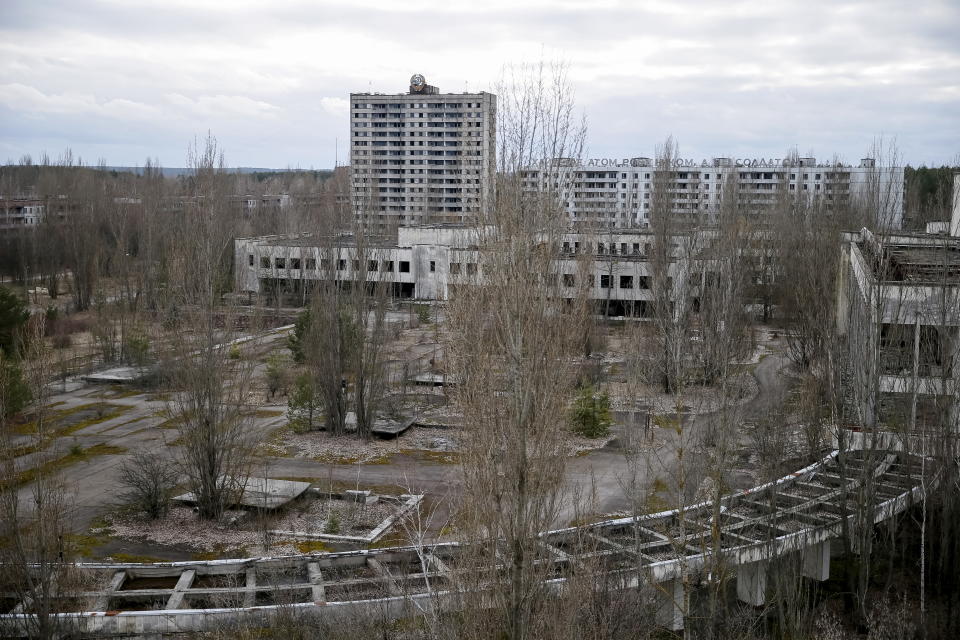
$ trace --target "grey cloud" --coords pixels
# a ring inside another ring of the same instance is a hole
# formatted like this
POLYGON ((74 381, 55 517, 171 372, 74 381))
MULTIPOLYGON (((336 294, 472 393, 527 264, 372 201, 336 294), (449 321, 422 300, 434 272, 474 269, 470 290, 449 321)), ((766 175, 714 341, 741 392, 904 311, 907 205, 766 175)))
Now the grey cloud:
POLYGON ((158 154, 166 165, 180 165, 191 137, 210 129, 221 139, 231 164, 331 166, 338 137, 343 161, 349 132, 343 101, 351 91, 400 91, 411 72, 420 71, 444 90, 489 88, 503 63, 535 59, 541 55, 569 60, 579 99, 591 122, 591 150, 614 155, 651 149, 668 132, 702 154, 753 150, 752 155, 779 154, 794 143, 826 155, 857 156, 878 132, 896 135, 910 162, 947 162, 960 152, 960 43, 960 4, 946 0, 922 3, 809 1, 788 3, 692 2, 651 7, 633 2, 607 7, 593 3, 527 6, 521 0, 500 11, 462 10, 450 2, 414 11, 383 1, 381 11, 349 3, 279 2, 206 9, 203 4, 13 0, 0 5, 0 85, 15 85, 25 99, 0 105, 0 155, 70 146, 86 157, 104 152, 112 164, 136 163, 158 154))

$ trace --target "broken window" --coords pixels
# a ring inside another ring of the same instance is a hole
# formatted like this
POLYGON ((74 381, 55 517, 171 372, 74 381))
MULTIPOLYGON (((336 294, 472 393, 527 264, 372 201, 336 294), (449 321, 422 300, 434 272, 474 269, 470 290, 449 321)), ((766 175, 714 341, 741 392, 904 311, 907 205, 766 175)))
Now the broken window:
POLYGON ((278 269, 284 269, 285 267, 285 258, 279 258, 279 257, 275 259, 275 267, 278 269))
POLYGON ((633 275, 621 275, 619 281, 619 288, 624 289, 633 289, 633 275))
POLYGON ((410 262, 408 261, 400 261, 399 264, 399 272, 404 273, 409 273, 410 271, 410 262))

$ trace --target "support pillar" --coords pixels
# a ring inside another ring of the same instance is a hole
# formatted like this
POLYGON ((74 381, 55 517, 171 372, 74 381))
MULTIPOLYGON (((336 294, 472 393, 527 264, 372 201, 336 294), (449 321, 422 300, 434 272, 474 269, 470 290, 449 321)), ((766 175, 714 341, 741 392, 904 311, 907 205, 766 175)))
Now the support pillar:
POLYGON ((657 624, 672 631, 678 631, 683 629, 684 625, 685 594, 682 579, 676 578, 656 586, 657 590, 657 624))
POLYGON ((820 581, 825 581, 829 579, 830 573, 830 554, 831 546, 829 540, 806 548, 802 553, 802 576, 820 581))
POLYGON ((757 607, 764 606, 767 582, 767 560, 741 564, 737 567, 737 595, 740 600, 750 605, 757 607))

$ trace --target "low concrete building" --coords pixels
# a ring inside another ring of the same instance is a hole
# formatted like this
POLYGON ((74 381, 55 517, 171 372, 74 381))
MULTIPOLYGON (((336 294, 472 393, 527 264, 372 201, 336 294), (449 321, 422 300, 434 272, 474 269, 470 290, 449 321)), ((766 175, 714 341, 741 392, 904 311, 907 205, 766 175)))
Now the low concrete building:
POLYGON ((849 419, 859 425, 920 434, 957 431, 960 403, 960 242, 959 236, 921 234, 875 235, 865 230, 851 236, 844 249, 838 299, 838 320, 841 332, 847 339, 847 388, 849 419))
MULTIPOLYGON (((311 234, 241 238, 235 242, 235 282, 237 291, 270 297, 282 295, 294 302, 304 299, 312 283, 326 280, 349 281, 360 270, 367 281, 391 282, 394 297, 429 301, 450 299, 458 286, 483 282, 477 228, 453 224, 399 227, 395 236, 366 240, 361 248, 350 234, 323 237, 311 234)), ((555 269, 547 277, 554 278, 560 297, 573 298, 585 279, 588 294, 607 315, 645 317, 652 315, 652 304, 650 251, 656 241, 653 233, 647 230, 624 230, 600 235, 572 232, 563 235, 555 269)), ((672 288, 676 289, 684 284, 690 260, 709 244, 707 233, 672 237, 674 259, 669 268, 672 288)))

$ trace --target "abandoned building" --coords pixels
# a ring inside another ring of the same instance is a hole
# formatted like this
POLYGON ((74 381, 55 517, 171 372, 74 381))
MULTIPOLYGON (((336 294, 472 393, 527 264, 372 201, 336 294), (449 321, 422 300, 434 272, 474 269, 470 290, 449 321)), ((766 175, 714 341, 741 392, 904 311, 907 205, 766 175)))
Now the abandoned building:
MULTIPOLYGON (((237 292, 275 299, 279 296, 291 304, 303 303, 312 283, 324 280, 353 281, 358 273, 363 280, 391 282, 393 297, 430 301, 449 300, 457 286, 482 282, 482 268, 476 228, 458 224, 440 224, 398 228, 390 240, 365 241, 361 248, 350 234, 322 238, 311 234, 241 238, 235 242, 235 275, 237 292)), ((573 298, 583 286, 601 311, 609 316, 647 317, 652 314, 651 267, 650 256, 655 237, 650 230, 625 230, 601 235, 573 232, 563 234, 556 264, 551 275, 561 297, 573 298)), ((689 269, 682 256, 695 256, 708 242, 704 234, 688 235, 671 238, 675 255, 669 267, 671 287, 680 288, 689 269)))
POLYGON ((838 322, 847 344, 847 402, 851 420, 857 424, 919 434, 946 427, 948 432, 956 432, 958 427, 958 359, 960 348, 960 236, 927 234, 875 235, 864 229, 850 237, 844 248, 838 299, 838 322))

